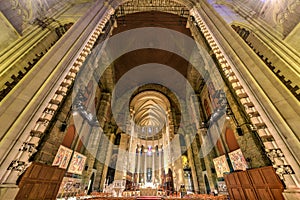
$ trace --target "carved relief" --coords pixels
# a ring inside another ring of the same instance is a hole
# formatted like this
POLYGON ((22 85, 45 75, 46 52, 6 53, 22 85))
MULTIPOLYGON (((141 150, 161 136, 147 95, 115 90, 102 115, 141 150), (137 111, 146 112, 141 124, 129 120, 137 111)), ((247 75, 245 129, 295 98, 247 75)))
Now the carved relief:
POLYGON ((286 165, 284 161, 284 156, 282 151, 280 150, 282 149, 274 149, 270 150, 266 150, 267 154, 267 155, 270 159, 274 168, 275 168, 276 172, 280 178, 280 179, 284 180, 284 175, 290 174, 294 174, 294 173, 290 165, 286 165))
POLYGON ((47 11, 49 8, 49 6, 46 0, 34 0, 36 1, 28 0, 10 0, 11 6, 12 4, 12 9, 17 11, 18 14, 22 16, 22 19, 26 22, 33 22, 34 19, 43 16, 46 10, 47 11))
POLYGON ((9 170, 18 171, 19 173, 19 175, 23 173, 27 168, 28 166, 29 168, 30 163, 26 163, 22 161, 14 160, 13 160, 9 166, 7 170, 9 170))
POLYGON ((279 149, 275 149, 269 150, 269 149, 265 151, 267 151, 267 155, 270 159, 273 165, 275 164, 276 157, 277 158, 283 160, 284 155, 283 154, 281 150, 279 149))
POLYGON ((294 12, 298 4, 300 3, 299 0, 276 0, 271 2, 266 0, 260 12, 261 17, 267 19, 267 21, 273 21, 273 23, 278 24, 276 23, 281 24, 285 22, 290 14, 294 12))
POLYGON ((281 36, 287 36, 293 29, 297 25, 300 12, 299 7, 300 9, 300 0, 246 0, 240 1, 234 0, 239 3, 239 4, 251 9, 249 13, 253 17, 258 17, 265 21, 269 25, 275 29, 283 35, 281 36))
POLYGON ((279 179, 284 180, 284 175, 290 174, 294 174, 294 173, 290 166, 288 165, 283 165, 281 166, 276 169, 276 174, 281 178, 279 179))
POLYGON ((24 142, 20 148, 19 151, 23 151, 23 152, 27 151, 31 154, 35 153, 36 152, 35 145, 27 142, 24 142))

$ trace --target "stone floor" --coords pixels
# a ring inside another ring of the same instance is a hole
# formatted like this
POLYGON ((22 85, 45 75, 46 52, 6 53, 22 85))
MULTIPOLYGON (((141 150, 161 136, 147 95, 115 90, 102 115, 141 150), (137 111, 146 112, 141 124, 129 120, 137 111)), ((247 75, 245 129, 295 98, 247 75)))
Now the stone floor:
POLYGON ((184 199, 203 200, 226 200, 230 199, 226 196, 217 196, 202 194, 195 194, 197 195, 190 196, 186 196, 182 198, 178 197, 168 197, 150 196, 132 197, 90 197, 92 196, 85 198, 86 197, 82 197, 79 199, 83 199, 102 200, 115 200, 119 199, 124 200, 169 200, 184 199))

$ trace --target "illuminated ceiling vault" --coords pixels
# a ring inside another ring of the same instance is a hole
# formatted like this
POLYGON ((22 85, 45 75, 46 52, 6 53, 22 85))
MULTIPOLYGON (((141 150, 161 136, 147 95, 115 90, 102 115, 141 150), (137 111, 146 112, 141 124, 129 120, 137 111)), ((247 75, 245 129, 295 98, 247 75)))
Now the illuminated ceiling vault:
POLYGON ((151 138, 157 139, 161 137, 161 131, 167 122, 168 116, 167 114, 169 109, 169 102, 167 98, 162 94, 158 92, 154 91, 147 91, 140 93, 133 98, 130 104, 130 107, 133 114, 133 119, 137 129, 139 130, 139 137, 144 139, 151 138))

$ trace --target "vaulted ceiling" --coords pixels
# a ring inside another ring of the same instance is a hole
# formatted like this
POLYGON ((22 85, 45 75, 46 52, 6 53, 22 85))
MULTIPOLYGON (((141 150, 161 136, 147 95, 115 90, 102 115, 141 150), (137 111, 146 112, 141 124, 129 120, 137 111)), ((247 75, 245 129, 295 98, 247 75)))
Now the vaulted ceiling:
POLYGON ((138 137, 145 139, 153 138, 156 139, 160 138, 162 133, 161 130, 165 126, 167 122, 168 116, 167 114, 170 106, 168 99, 162 94, 158 92, 154 91, 146 91, 140 93, 133 98, 130 104, 130 108, 132 109, 133 115, 133 119, 135 124, 136 132, 138 132, 138 137))

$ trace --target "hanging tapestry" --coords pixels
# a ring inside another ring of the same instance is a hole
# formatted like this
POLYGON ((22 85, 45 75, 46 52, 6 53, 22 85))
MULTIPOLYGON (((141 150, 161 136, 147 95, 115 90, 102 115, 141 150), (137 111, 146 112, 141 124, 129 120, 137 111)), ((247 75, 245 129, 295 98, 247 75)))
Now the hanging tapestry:
POLYGON ((72 159, 70 163, 70 165, 68 169, 68 172, 81 175, 84 168, 85 162, 86 160, 86 156, 83 155, 77 152, 74 152, 72 159))
POLYGON ((213 161, 217 175, 217 177, 223 177, 224 172, 225 173, 229 173, 230 171, 229 166, 227 162, 226 156, 224 155, 219 157, 218 157, 214 159, 213 160, 213 161))
POLYGON ((66 169, 71 158, 72 152, 72 150, 68 148, 61 145, 60 146, 58 150, 56 155, 52 164, 54 166, 59 166, 59 168, 61 168, 66 169))
POLYGON ((228 154, 234 170, 246 170, 248 167, 247 163, 240 149, 238 149, 234 151, 229 153, 228 154))

